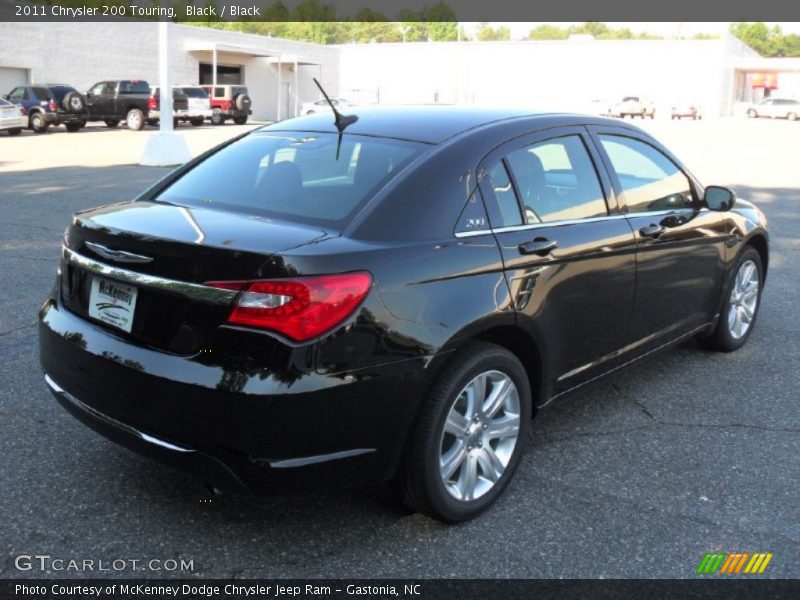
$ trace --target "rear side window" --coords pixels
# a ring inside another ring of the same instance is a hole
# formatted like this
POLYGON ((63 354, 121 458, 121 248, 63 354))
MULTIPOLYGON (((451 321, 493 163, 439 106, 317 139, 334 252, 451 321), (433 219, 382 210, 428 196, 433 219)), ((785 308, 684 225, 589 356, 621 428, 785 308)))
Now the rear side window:
MULTIPOLYGON (((501 161, 494 165, 488 172, 488 182, 494 197, 494 201, 496 210, 492 210, 492 226, 496 228, 514 226, 522 224, 522 220, 516 194, 505 164, 501 161)), ((491 198, 487 201, 492 202, 491 198)))
POLYGON ((231 93, 234 98, 238 95, 243 94, 247 94, 248 92, 246 87, 242 86, 234 86, 232 89, 231 93))
POLYGON ((50 92, 47 88, 37 86, 32 88, 33 92, 37 99, 41 101, 50 98, 52 94, 50 92))
POLYGON ((684 173, 664 154, 649 144, 629 137, 610 135, 600 135, 601 142, 617 175, 628 211, 632 213, 693 207, 693 199, 690 182, 684 173))
POLYGON ((541 142, 509 154, 507 160, 516 181, 523 208, 526 224, 599 217, 608 215, 605 198, 593 164, 586 148, 579 135, 572 135, 541 142))
POLYGON ((187 97, 194 98, 204 98, 202 99, 208 98, 207 92, 201 88, 189 87, 184 87, 186 88, 181 88, 187 97))
POLYGON ((426 148, 425 144, 344 134, 337 158, 337 135, 321 133, 264 132, 248 136, 211 156, 171 185, 157 199, 176 204, 223 209, 244 214, 262 216, 341 229, 358 210, 395 174, 426 148))
POLYGON ((67 86, 52 86, 49 88, 57 102, 61 102, 66 95, 71 92, 76 91, 74 88, 67 86))

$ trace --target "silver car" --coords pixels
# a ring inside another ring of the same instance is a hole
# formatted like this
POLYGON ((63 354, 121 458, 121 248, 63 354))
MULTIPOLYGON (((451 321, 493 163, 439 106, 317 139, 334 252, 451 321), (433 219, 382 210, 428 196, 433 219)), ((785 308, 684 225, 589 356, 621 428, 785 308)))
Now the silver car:
POLYGON ((770 97, 751 107, 747 111, 748 117, 753 118, 763 117, 780 118, 796 121, 800 116, 800 100, 789 98, 778 98, 770 97))
POLYGON ((28 119, 23 112, 23 108, 0 98, 0 130, 4 130, 8 131, 9 135, 14 136, 19 135, 28 124, 28 119))

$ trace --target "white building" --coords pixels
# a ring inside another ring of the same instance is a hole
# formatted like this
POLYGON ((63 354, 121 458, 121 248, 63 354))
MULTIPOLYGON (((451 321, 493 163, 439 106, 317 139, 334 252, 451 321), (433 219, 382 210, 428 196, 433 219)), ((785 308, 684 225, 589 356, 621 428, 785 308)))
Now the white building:
MULTIPOLYGON (((731 35, 715 40, 647 40, 601 41, 585 38, 553 41, 360 44, 329 46, 175 24, 172 28, 174 83, 212 83, 215 61, 218 83, 242 83, 249 87, 255 119, 273 120, 296 115, 300 103, 320 98, 311 78, 318 77, 330 94, 366 103, 468 103, 522 105, 563 110, 583 110, 593 101, 613 103, 626 95, 637 95, 654 101, 663 114, 673 102, 699 103, 707 116, 731 114, 737 102, 759 100, 764 94, 800 96, 800 59, 763 59, 731 35)), ((83 91, 96 82, 109 79, 143 79, 154 85, 158 82, 158 31, 156 23, 1 23, 0 28, 0 93, 7 93, 16 85, 27 83, 68 83, 83 91)))

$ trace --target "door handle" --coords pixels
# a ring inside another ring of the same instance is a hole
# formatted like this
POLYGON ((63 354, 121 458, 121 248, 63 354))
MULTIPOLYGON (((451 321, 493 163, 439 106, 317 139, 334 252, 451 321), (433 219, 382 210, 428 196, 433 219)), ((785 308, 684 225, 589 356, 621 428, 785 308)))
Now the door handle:
POLYGON ((665 231, 662 225, 656 223, 652 223, 644 227, 640 228, 639 232, 641 236, 646 237, 653 238, 657 238, 665 231))
POLYGON ((540 237, 534 238, 534 240, 520 244, 518 248, 520 253, 526 255, 534 254, 543 257, 548 255, 559 246, 556 240, 550 240, 540 237))

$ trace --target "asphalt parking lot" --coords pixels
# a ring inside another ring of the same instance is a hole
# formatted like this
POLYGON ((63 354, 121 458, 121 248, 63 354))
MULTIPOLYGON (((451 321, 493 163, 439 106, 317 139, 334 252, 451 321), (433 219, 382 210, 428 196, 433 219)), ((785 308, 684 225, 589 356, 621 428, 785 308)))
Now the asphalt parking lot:
MULTIPOLYGON (((780 121, 721 120, 642 122, 687 162, 703 182, 727 185, 758 203, 770 219, 772 257, 759 320, 747 346, 733 355, 707 353, 692 341, 616 374, 540 413, 533 424, 532 438, 514 482, 493 509, 473 522, 453 527, 399 509, 383 487, 251 497, 231 495, 210 499, 201 482, 121 449, 78 423, 54 402, 47 391, 38 365, 35 314, 53 281, 63 231, 73 211, 129 198, 167 171, 135 166, 148 133, 91 128, 73 135, 56 130, 43 136, 0 137, 0 520, 0 577, 86 576, 75 572, 16 571, 13 558, 21 554, 41 554, 64 559, 192 559, 193 573, 121 570, 115 576, 280 577, 675 577, 692 577, 705 552, 773 552, 766 577, 800 577, 800 406, 800 319, 800 124, 780 121)), ((194 154, 246 129, 230 125, 223 127, 181 128, 194 154)))

